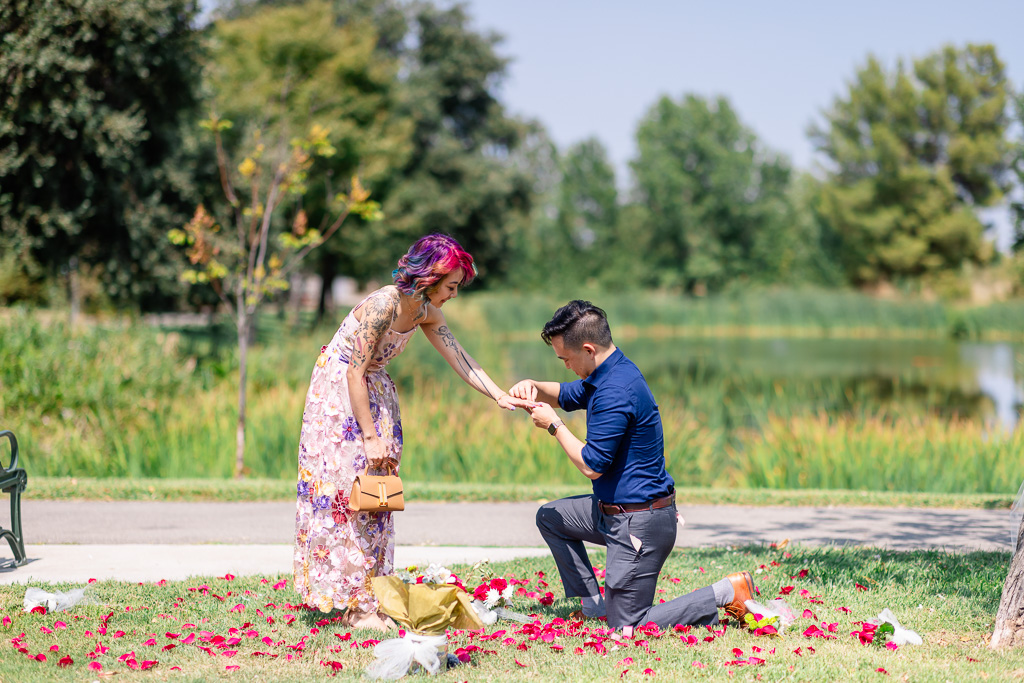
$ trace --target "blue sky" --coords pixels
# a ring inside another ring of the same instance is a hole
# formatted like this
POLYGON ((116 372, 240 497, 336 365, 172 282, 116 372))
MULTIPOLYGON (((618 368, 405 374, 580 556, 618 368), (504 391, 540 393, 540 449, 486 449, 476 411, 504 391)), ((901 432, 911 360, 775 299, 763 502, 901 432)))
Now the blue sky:
POLYGON ((990 42, 995 44, 1015 86, 1024 87, 1024 2, 1019 0, 959 2, 940 0, 860 0, 856 3, 819 1, 701 2, 574 0, 470 0, 469 7, 478 29, 492 29, 507 36, 500 53, 512 58, 510 76, 502 90, 503 99, 514 112, 539 118, 562 147, 594 134, 605 143, 616 166, 622 170, 635 153, 634 136, 638 120, 662 93, 677 98, 687 92, 728 97, 744 121, 771 147, 788 155, 797 167, 811 168, 814 152, 806 137, 806 128, 831 102, 871 52, 891 66, 900 58, 917 58, 947 43, 990 42))

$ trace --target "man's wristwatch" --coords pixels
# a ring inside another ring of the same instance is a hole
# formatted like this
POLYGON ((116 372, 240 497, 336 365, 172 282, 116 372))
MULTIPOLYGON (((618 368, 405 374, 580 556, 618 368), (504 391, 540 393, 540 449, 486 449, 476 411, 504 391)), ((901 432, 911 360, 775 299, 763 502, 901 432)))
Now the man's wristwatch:
POLYGON ((556 435, 555 434, 558 428, 564 425, 564 422, 561 420, 557 420, 552 423, 547 427, 547 431, 552 435, 556 435))

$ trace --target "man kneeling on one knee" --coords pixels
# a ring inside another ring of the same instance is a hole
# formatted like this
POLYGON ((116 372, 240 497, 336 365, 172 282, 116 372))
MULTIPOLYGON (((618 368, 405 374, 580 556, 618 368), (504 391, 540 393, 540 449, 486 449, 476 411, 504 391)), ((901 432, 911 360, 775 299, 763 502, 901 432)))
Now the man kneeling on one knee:
POLYGON ((753 597, 754 587, 749 572, 738 572, 677 599, 652 605, 661 568, 674 546, 677 530, 674 483, 665 466, 662 422, 657 404, 641 372, 614 344, 604 311, 587 301, 574 300, 556 311, 541 336, 579 380, 563 383, 523 379, 508 391, 511 396, 533 402, 531 413, 534 424, 552 434, 574 465, 592 481, 593 495, 572 496, 545 504, 537 511, 536 522, 556 561, 567 597, 580 597, 583 617, 607 616, 609 627, 626 630, 653 621, 660 626, 717 624, 719 607, 739 620, 746 612, 745 601, 753 597), (587 439, 584 443, 564 425, 551 405, 557 403, 564 411, 587 410, 587 439), (603 597, 584 546, 584 541, 607 547, 607 562, 603 597))

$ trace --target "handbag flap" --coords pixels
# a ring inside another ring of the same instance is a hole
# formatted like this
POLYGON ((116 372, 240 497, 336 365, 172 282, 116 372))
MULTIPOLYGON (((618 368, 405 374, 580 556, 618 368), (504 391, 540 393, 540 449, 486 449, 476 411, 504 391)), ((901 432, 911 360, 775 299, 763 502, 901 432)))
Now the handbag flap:
POLYGON ((372 501, 379 501, 382 495, 387 500, 403 496, 404 488, 401 479, 394 475, 370 475, 362 474, 356 476, 354 481, 352 498, 365 498, 368 504, 372 506, 372 501))

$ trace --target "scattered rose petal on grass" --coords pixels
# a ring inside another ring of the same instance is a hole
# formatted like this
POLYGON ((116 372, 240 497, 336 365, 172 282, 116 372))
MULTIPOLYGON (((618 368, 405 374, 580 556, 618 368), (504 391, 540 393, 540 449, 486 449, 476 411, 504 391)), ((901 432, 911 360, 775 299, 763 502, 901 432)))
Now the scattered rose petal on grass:
POLYGON ((60 630, 67 629, 67 625, 65 622, 61 621, 56 621, 54 624, 54 628, 60 630))
POLYGON ((518 659, 513 660, 515 661, 515 662, 518 666, 523 667, 525 668, 529 666, 529 665, 521 663, 518 659))
POLYGON ((98 662, 93 661, 88 664, 88 668, 91 670, 96 671, 101 671, 102 669, 102 665, 98 662))
POLYGON ((705 664, 699 661, 694 661, 691 666, 699 669, 703 669, 707 667, 705 664))
POLYGON ((813 621, 817 621, 817 618, 813 611, 809 609, 805 609, 802 614, 802 618, 809 619, 813 621))
POLYGON ((655 674, 654 670, 650 668, 648 668, 643 671, 644 675, 649 676, 654 676, 655 674))
POLYGON ((57 644, 53 645, 48 649, 52 652, 55 652, 59 651, 59 645, 55 645, 57 644))
POLYGON ((869 589, 859 583, 855 582, 855 587, 857 590, 864 591, 868 591, 869 589))
POLYGON ((71 665, 74 663, 73 659, 69 656, 64 656, 58 661, 58 665, 63 668, 71 665))
POLYGON ((900 647, 891 641, 886 643, 885 647, 894 652, 898 650, 899 648, 900 647))
POLYGON ((240 665, 227 665, 225 668, 226 671, 236 671, 240 669, 240 665))
POLYGON ((876 671, 885 675, 889 675, 888 671, 881 667, 880 667, 876 669, 876 671))
POLYGON ((5 615, 3 618, 3 625, 4 627, 8 627, 12 625, 12 619, 8 616, 5 615))

